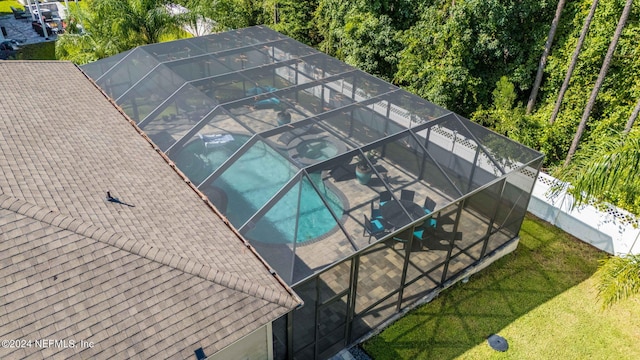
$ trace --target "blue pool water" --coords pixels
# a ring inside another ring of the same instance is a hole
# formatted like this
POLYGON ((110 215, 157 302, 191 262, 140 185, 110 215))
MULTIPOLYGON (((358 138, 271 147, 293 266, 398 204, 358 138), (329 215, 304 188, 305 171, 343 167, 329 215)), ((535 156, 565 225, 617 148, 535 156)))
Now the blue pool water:
MULTIPOLYGON (((343 205, 339 196, 324 185, 319 176, 314 176, 311 180, 303 177, 261 218, 256 220, 245 234, 249 238, 264 242, 277 244, 292 243, 302 243, 316 239, 335 228, 337 223, 311 184, 312 181, 339 219, 343 214, 343 205), (296 216, 299 220, 296 229, 296 216)), ((259 141, 231 165, 212 185, 226 193, 228 203, 225 214, 234 226, 240 227, 263 206, 298 172, 298 168, 264 143, 259 141)), ((239 145, 230 145, 221 149, 209 149, 206 154, 208 164, 204 169, 200 166, 193 166, 189 169, 184 169, 176 159, 177 164, 194 183, 200 183, 228 157, 247 140, 234 135, 239 145)), ((201 151, 196 143, 192 151, 201 151)), ((188 145, 182 153, 186 153, 188 145)), ((208 189, 202 189, 206 194, 208 189)), ((189 155, 183 155, 188 159, 189 155)), ((208 194, 210 199, 214 197, 208 194)))

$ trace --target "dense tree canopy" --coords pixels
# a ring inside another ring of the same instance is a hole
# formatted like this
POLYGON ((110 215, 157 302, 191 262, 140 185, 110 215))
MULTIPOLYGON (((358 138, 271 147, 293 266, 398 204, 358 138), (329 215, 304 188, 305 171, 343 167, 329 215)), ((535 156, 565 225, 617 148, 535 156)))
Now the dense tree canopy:
POLYGON ((269 7, 273 9, 273 29, 309 45, 315 45, 319 41, 317 28, 314 25, 313 19, 315 10, 318 6, 318 0, 270 0, 269 7))
POLYGON ((481 105, 487 108, 491 102, 491 93, 497 82, 502 76, 507 76, 515 86, 520 98, 524 97, 531 85, 548 30, 555 9, 553 5, 546 2, 489 0, 485 1, 444 2, 437 6, 429 6, 421 13, 420 20, 402 35, 406 47, 402 53, 396 78, 399 83, 415 93, 457 112, 469 116, 481 105))

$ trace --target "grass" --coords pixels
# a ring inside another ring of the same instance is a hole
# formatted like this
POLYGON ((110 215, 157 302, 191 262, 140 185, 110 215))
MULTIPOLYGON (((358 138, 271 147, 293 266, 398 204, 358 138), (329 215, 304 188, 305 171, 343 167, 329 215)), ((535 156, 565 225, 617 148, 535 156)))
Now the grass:
POLYGON ((24 9, 24 7, 21 3, 16 0, 0 0, 0 15, 13 14, 11 10, 11 6, 18 9, 24 9))
POLYGON ((456 285, 445 291, 433 301, 409 313, 377 336, 364 343, 363 348, 376 360, 393 359, 640 359, 640 299, 627 299, 604 311, 595 291, 597 260, 607 255, 538 219, 527 217, 521 231, 521 241, 517 250, 501 259, 479 274, 472 276, 468 283, 456 285), (509 341, 509 350, 503 353, 492 350, 486 342, 486 336, 496 332, 509 341))
POLYGON ((56 60, 55 51, 55 42, 51 41, 46 42, 30 44, 21 46, 19 51, 17 55, 17 59, 26 60, 56 60))

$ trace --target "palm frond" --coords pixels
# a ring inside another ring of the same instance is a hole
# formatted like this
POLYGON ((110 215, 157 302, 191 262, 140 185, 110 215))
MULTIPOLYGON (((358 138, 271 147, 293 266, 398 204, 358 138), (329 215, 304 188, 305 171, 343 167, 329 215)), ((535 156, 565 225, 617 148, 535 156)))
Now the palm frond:
POLYGON ((613 256, 600 261, 598 272, 599 283, 597 287, 598 291, 598 295, 603 304, 603 308, 609 307, 618 301, 640 294, 640 254, 636 255, 628 255, 623 257, 613 256))
POLYGON ((570 193, 576 197, 576 206, 586 202, 592 197, 600 199, 606 198, 606 193, 617 192, 624 192, 627 197, 634 198, 640 194, 640 130, 635 129, 626 135, 621 134, 610 137, 594 145, 581 150, 570 164, 555 173, 556 177, 571 183, 570 193))

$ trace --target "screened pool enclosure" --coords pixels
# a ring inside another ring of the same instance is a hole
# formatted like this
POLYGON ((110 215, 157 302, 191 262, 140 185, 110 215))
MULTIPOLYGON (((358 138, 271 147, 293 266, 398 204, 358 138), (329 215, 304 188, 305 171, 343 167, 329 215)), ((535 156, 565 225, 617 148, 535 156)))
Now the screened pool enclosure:
POLYGON ((213 35, 145 46, 83 66, 84 70, 218 208, 283 279, 294 287, 306 305, 274 324, 275 358, 326 358, 362 336, 405 307, 464 276, 516 240, 542 159, 542 155, 472 122, 265 27, 254 27, 213 35))

